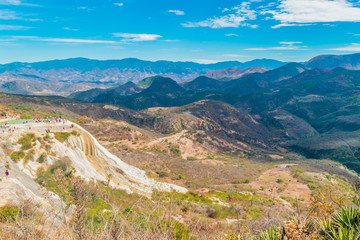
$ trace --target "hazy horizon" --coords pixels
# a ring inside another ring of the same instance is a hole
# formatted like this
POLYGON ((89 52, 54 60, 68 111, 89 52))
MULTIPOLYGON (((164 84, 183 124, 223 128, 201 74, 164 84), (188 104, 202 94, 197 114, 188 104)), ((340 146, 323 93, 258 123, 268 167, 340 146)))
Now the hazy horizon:
MULTIPOLYGON (((2 65, 10 64, 18 62, 21 63, 35 63, 40 62, 55 61, 59 61, 73 59, 85 59, 97 61, 119 61, 127 59, 136 59, 141 61, 158 62, 165 61, 177 63, 175 62, 191 62, 206 65, 214 64, 224 62, 237 62, 244 63, 253 61, 258 60, 273 60, 283 62, 289 62, 303 63, 308 61, 315 57, 329 55, 331 54, 321 54, 311 57, 311 58, 300 61, 283 61, 278 59, 272 58, 256 58, 242 61, 240 60, 230 60, 232 59, 219 61, 209 62, 205 62, 193 60, 178 61, 174 61, 165 59, 157 59, 153 60, 149 59, 144 59, 133 57, 118 58, 118 59, 115 58, 111 59, 91 58, 83 57, 79 56, 79 57, 64 58, 60 59, 55 58, 53 59, 47 59, 39 61, 31 61, 27 62, 23 61, 15 61, 3 63, 0 63, 2 65)), ((360 54, 360 52, 354 52, 356 53, 348 54, 342 54, 345 55, 360 54)), ((337 56, 341 56, 343 55, 337 54, 333 54, 332 55, 337 56)))

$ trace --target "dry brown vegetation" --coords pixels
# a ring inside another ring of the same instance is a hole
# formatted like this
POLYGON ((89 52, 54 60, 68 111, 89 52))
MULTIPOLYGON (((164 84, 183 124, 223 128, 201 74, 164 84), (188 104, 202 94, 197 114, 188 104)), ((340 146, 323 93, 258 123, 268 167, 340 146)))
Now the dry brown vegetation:
MULTIPOLYGON (((59 195, 66 204, 60 215, 65 220, 62 224, 47 226, 48 219, 43 214, 23 205, 15 206, 7 206, 0 210, 1 222, 1 237, 5 239, 70 239, 249 239, 259 236, 268 228, 279 224, 289 237, 294 229, 307 229, 305 218, 309 216, 313 219, 327 219, 343 206, 353 206, 354 192, 348 180, 357 177, 352 173, 335 162, 306 160, 292 155, 261 151, 232 141, 228 142, 202 130, 187 129, 167 134, 157 132, 147 128, 140 128, 125 122, 111 119, 95 119, 77 114, 61 108, 44 107, 33 103, 22 107, 9 104, 18 114, 28 114, 34 117, 47 114, 62 115, 78 122, 98 139, 100 143, 127 163, 145 170, 148 176, 161 181, 174 183, 187 187, 190 191, 185 194, 155 192, 149 199, 137 194, 131 194, 109 187, 109 183, 86 182, 72 175, 70 166, 65 163, 66 168, 55 165, 37 172, 37 181, 43 186, 59 195), (297 221, 291 221, 283 225, 293 217, 298 217, 297 221)), ((177 109, 155 109, 153 115, 160 111, 177 111, 177 109)), ((300 238, 288 237, 288 239, 307 239, 308 235, 299 235, 300 238)))

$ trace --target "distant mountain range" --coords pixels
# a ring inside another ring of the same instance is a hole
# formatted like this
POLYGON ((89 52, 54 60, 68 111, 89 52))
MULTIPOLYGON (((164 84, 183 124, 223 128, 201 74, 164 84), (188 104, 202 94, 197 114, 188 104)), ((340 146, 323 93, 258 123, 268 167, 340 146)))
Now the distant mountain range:
MULTIPOLYGON (((333 69, 310 68, 308 64, 290 63, 278 68, 261 73, 257 72, 244 75, 237 79, 224 81, 202 76, 188 82, 180 84, 170 78, 165 78, 160 76, 148 78, 139 83, 143 88, 136 88, 134 83, 123 85, 121 89, 131 86, 139 91, 131 95, 108 93, 104 89, 97 96, 91 95, 93 103, 112 104, 126 107, 137 111, 155 107, 180 107, 185 111, 189 110, 189 104, 201 102, 202 107, 206 101, 206 107, 201 108, 204 114, 209 114, 206 119, 210 122, 217 118, 218 128, 226 129, 226 136, 244 131, 251 125, 239 126, 245 122, 238 122, 239 115, 234 114, 239 110, 243 116, 250 114, 256 124, 250 128, 257 128, 258 136, 248 133, 243 136, 237 135, 231 136, 243 141, 246 137, 253 136, 251 142, 257 146, 264 144, 268 146, 272 144, 296 151, 310 158, 330 158, 342 161, 357 161, 360 157, 360 70, 350 70, 338 67, 333 69), (223 116, 228 121, 219 121, 222 119, 216 117, 218 113, 224 113, 224 108, 229 109, 228 104, 237 110, 231 110, 223 116), (267 138, 261 138, 263 134, 267 138), (264 139, 270 139, 267 143, 264 139)), ((72 97, 85 102, 89 92, 80 92, 72 97)), ((195 115, 199 108, 192 109, 195 115)))
POLYGON ((128 83, 119 87, 102 90, 98 89, 75 93, 71 97, 82 101, 102 103, 120 104, 135 109, 140 109, 154 107, 180 106, 205 98, 212 98, 213 94, 206 95, 208 91, 225 96, 231 94, 237 95, 252 94, 267 91, 273 88, 282 88, 283 83, 287 84, 290 79, 310 69, 300 63, 290 63, 278 68, 261 73, 259 72, 244 75, 240 78, 229 81, 221 81, 204 76, 201 76, 189 82, 184 83, 180 86, 177 82, 170 78, 166 78, 159 76, 144 79, 138 83, 137 91, 132 94, 125 94, 121 91, 114 91, 114 89, 127 89, 130 85, 133 90, 137 86, 133 83, 128 83), (140 90, 142 86, 144 90, 140 90))
POLYGON ((74 58, 72 59, 58 60, 30 63, 23 63, 17 62, 8 64, 0 65, 0 74, 10 73, 15 75, 22 74, 34 75, 52 81, 58 81, 62 80, 76 82, 94 82, 114 84, 120 84, 130 81, 137 82, 147 77, 158 75, 171 78, 179 82, 190 80, 207 73, 214 71, 230 68, 242 69, 254 67, 275 68, 279 67, 285 64, 284 62, 268 59, 259 59, 243 63, 237 61, 221 62, 213 64, 202 64, 191 62, 151 61, 147 61, 131 58, 119 60, 95 60, 83 58, 74 58))
MULTIPOLYGON (((129 81, 136 83, 141 82, 137 87, 144 88, 149 87, 152 81, 152 77, 157 76, 167 77, 172 79, 179 83, 189 82, 199 77, 204 75, 209 78, 222 81, 232 81, 243 77, 249 75, 253 77, 267 75, 253 75, 253 73, 261 74, 264 73, 273 74, 272 69, 279 69, 288 63, 270 59, 258 59, 244 63, 235 61, 221 62, 213 64, 201 64, 192 62, 150 61, 145 61, 131 58, 119 60, 94 60, 82 58, 74 58, 72 59, 58 60, 30 63, 22 63, 18 62, 0 65, 0 91, 7 93, 12 93, 34 95, 56 95, 67 96, 75 92, 97 88, 101 89, 115 87, 115 88, 129 81)), ((306 69, 314 69, 319 68, 327 70, 342 67, 351 70, 356 70, 360 69, 360 54, 336 56, 329 55, 316 57, 305 63, 300 67, 306 69)))

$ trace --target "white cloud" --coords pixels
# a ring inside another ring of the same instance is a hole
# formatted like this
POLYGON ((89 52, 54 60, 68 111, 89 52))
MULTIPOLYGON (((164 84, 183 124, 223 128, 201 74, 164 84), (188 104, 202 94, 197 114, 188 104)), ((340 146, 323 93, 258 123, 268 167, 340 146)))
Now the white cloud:
POLYGON ((181 40, 173 39, 166 39, 161 41, 168 42, 178 42, 181 40))
POLYGON ((3 9, 5 10, 0 10, 0 19, 3 20, 16 20, 23 19, 14 11, 9 10, 3 9))
POLYGON ((225 36, 230 37, 234 37, 239 36, 237 34, 229 33, 230 34, 225 34, 225 36))
POLYGON ((19 36, 11 36, 11 38, 16 40, 21 39, 30 39, 28 40, 39 38, 36 36, 21 36, 17 35, 19 36))
POLYGON ((119 43, 115 41, 97 40, 80 39, 76 39, 60 38, 36 38, 35 40, 47 42, 51 42, 66 43, 84 43, 88 44, 103 43, 108 43, 112 44, 119 43))
POLYGON ((300 46, 297 44, 302 44, 302 42, 298 41, 291 42, 283 41, 284 42, 280 42, 280 46, 271 47, 261 48, 248 48, 243 50, 256 51, 261 51, 276 50, 274 51, 281 50, 305 50, 306 46, 300 46))
POLYGON ((224 61, 222 60, 218 60, 202 59, 194 59, 196 60, 192 60, 192 62, 203 64, 212 64, 224 61))
POLYGON ((62 43, 68 43, 87 44, 118 44, 120 43, 115 41, 99 40, 80 39, 64 38, 46 38, 34 36, 12 36, 12 39, 19 40, 23 39, 21 40, 39 41, 43 42, 62 43))
POLYGON ((280 44, 285 45, 289 45, 302 44, 302 42, 300 41, 296 41, 290 42, 286 41, 282 41, 281 43, 280 41, 280 44))
POLYGON ((292 25, 288 25, 294 23, 299 24, 314 23, 337 22, 360 22, 360 7, 346 0, 282 0, 277 10, 267 11, 263 12, 273 15, 273 19, 280 21, 284 25, 277 25, 277 27, 286 26, 294 26, 292 25))
POLYGON ((31 27, 23 26, 11 25, 0 25, 0 30, 27 30, 33 28, 31 27))
POLYGON ((0 0, 0 5, 20 5, 21 3, 21 1, 19 0, 0 0))
POLYGON ((230 27, 237 28, 241 26, 246 26, 256 28, 259 26, 246 23, 245 21, 250 20, 255 20, 257 15, 255 10, 250 10, 250 2, 243 2, 242 4, 231 9, 224 9, 223 12, 230 12, 228 11, 234 12, 223 16, 209 18, 205 20, 197 22, 191 22, 183 23, 182 26, 187 27, 209 27, 214 29, 230 27))
POLYGON ((356 52, 360 52, 360 44, 358 43, 352 43, 351 45, 337 48, 328 49, 328 50, 339 51, 345 51, 356 52))
POLYGON ((37 4, 26 3, 20 0, 0 0, 0 5, 9 5, 24 6, 28 6, 37 7, 42 6, 37 4))
POLYGON ((181 10, 168 10, 169 13, 174 13, 176 15, 185 15, 185 12, 181 10))
POLYGON ((236 54, 225 54, 221 56, 224 56, 222 57, 236 58, 241 58, 246 57, 248 56, 236 54))
POLYGON ((163 37, 161 35, 153 34, 141 34, 123 33, 113 33, 114 38, 115 37, 118 37, 124 39, 121 41, 130 42, 134 42, 149 41, 153 41, 163 37))
POLYGON ((79 29, 76 29, 67 27, 63 27, 64 30, 71 31, 79 31, 79 29))
POLYGON ((85 11, 90 12, 94 11, 94 8, 82 6, 82 7, 75 8, 78 10, 82 10, 85 11))
POLYGON ((38 19, 24 18, 25 15, 21 14, 11 10, 5 9, 1 10, 0 11, 0 20, 18 20, 35 21, 40 21, 40 19, 38 19))
POLYGON ((224 16, 220 17, 216 17, 202 21, 198 22, 191 22, 183 23, 182 26, 187 27, 209 27, 214 29, 219 28, 232 27, 236 28, 240 26, 245 19, 244 17, 233 15, 235 14, 231 14, 224 16))
POLYGON ((277 29, 283 27, 287 27, 302 26, 310 26, 314 24, 304 24, 288 23, 280 23, 282 24, 275 25, 270 28, 277 29))
POLYGON ((120 7, 124 6, 124 3, 120 2, 121 3, 112 3, 115 5, 120 7))

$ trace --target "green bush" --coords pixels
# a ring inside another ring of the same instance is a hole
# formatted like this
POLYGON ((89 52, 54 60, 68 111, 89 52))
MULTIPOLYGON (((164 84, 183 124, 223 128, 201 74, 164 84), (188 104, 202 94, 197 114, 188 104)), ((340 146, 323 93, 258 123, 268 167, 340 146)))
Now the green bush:
POLYGON ((5 206, 0 209, 0 221, 3 223, 11 222, 15 221, 17 216, 19 212, 19 211, 18 207, 12 206, 5 206))
POLYGON ((276 183, 277 182, 279 184, 283 183, 285 181, 282 179, 277 179, 276 183))
POLYGON ((34 133, 29 133, 25 135, 18 140, 18 144, 21 144, 21 150, 27 150, 32 148, 33 144, 36 140, 35 135, 34 133))
POLYGON ((40 157, 36 160, 40 163, 43 163, 46 159, 47 154, 44 152, 39 156, 40 157))
POLYGON ((169 173, 162 171, 157 171, 156 173, 158 174, 160 178, 167 177, 169 177, 169 173))
POLYGON ((31 116, 26 114, 23 114, 23 116, 22 114, 20 118, 23 119, 31 119, 31 116))
POLYGON ((170 146, 169 149, 172 155, 176 156, 177 157, 181 157, 181 153, 180 149, 176 147, 170 146))
POLYGON ((25 157, 25 153, 22 151, 16 151, 18 152, 13 152, 10 156, 10 157, 14 162, 18 162, 19 160, 24 158, 25 157))
POLYGON ((71 135, 73 135, 77 136, 79 134, 75 131, 71 131, 73 132, 56 132, 54 133, 55 137, 58 141, 62 143, 66 141, 71 135))
POLYGON ((213 218, 218 218, 219 216, 219 211, 216 209, 212 207, 210 208, 208 208, 206 212, 207 212, 208 217, 213 218))

